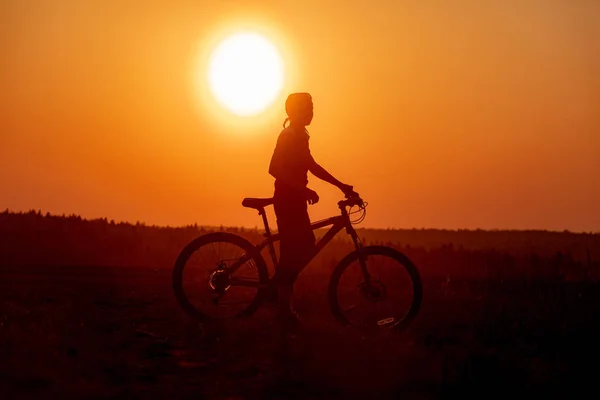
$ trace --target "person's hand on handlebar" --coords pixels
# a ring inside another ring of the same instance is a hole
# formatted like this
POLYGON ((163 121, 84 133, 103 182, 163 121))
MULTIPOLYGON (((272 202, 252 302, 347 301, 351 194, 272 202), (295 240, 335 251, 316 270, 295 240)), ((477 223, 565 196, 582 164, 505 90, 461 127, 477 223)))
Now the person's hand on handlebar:
POLYGON ((358 194, 353 190, 353 186, 344 184, 340 184, 342 185, 338 186, 340 190, 344 193, 345 197, 348 198, 358 194))

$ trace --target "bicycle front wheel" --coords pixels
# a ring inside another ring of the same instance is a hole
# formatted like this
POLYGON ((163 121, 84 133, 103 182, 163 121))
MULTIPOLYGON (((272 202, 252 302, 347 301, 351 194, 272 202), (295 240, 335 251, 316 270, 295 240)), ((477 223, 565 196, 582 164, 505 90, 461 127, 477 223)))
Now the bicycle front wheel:
POLYGON ((259 308, 262 298, 262 294, 268 280, 268 271, 264 260, 251 243, 240 236, 224 232, 217 232, 204 235, 194 240, 183 249, 176 261, 173 272, 173 290, 180 305, 187 314, 200 320, 222 319, 249 316, 259 308))
POLYGON ((420 308, 422 300, 422 284, 420 276, 415 266, 405 255, 390 247, 380 246, 367 246, 359 251, 355 251, 347 255, 334 269, 329 286, 329 302, 333 314, 342 324, 354 326, 363 329, 387 328, 399 331, 407 327, 417 314, 420 308))

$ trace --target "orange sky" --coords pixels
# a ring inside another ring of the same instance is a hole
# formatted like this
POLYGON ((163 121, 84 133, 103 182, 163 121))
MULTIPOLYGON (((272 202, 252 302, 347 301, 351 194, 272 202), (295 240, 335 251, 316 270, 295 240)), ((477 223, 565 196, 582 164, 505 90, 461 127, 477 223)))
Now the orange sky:
MULTIPOLYGON (((316 160, 344 182, 352 184, 370 204, 363 227, 434 228, 498 228, 600 231, 600 2, 590 0, 486 1, 435 1, 221 1, 3 0, 0 4, 0 122, 0 209, 29 209, 163 225, 199 224, 261 226, 256 212, 240 207, 243 196, 271 196, 273 180, 266 171, 284 117, 283 100, 290 91, 309 91, 314 97, 315 117, 311 126, 311 149, 316 160), (243 27, 255 28, 269 36, 282 51, 288 70, 288 82, 276 103, 264 115, 251 118, 227 117, 205 93, 197 78, 205 73, 207 52, 225 32, 243 27)), ((313 220, 335 214, 340 192, 311 176, 309 186, 318 191, 322 202, 309 208, 313 220)))

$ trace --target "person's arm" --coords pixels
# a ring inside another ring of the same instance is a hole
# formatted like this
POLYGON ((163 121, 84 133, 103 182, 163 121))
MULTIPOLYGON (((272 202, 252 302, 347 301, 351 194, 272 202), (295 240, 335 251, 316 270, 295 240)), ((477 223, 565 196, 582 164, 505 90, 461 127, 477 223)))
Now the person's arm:
POLYGON ((309 169, 312 174, 318 178, 335 186, 339 188, 343 193, 347 195, 353 191, 353 187, 345 184, 341 182, 334 177, 320 165, 313 160, 309 169))
POLYGON ((320 165, 313 160, 313 162, 309 169, 312 174, 318 178, 335 186, 339 187, 343 185, 341 182, 334 177, 320 165))

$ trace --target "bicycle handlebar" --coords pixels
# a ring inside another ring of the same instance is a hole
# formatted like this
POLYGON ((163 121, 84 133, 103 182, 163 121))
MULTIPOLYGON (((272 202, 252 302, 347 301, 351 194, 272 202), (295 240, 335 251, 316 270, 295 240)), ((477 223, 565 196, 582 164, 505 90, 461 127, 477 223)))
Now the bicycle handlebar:
POLYGON ((364 206, 364 202, 356 192, 355 192, 350 195, 351 196, 346 196, 346 200, 342 200, 337 203, 340 208, 357 206, 361 208, 365 207, 364 206))

